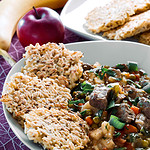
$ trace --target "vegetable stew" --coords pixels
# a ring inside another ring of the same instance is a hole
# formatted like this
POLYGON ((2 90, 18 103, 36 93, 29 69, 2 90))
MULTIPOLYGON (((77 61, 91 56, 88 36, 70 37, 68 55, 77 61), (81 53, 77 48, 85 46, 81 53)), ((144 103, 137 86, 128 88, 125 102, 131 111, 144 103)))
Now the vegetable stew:
POLYGON ((138 63, 130 61, 125 64, 118 64, 112 67, 100 65, 98 62, 93 65, 87 64, 82 65, 84 71, 82 76, 77 83, 77 85, 72 91, 72 99, 69 103, 69 108, 75 112, 79 112, 81 117, 86 121, 90 128, 89 136, 91 140, 87 149, 110 150, 108 149, 121 150, 146 150, 150 148, 150 77, 143 70, 139 68, 138 63))

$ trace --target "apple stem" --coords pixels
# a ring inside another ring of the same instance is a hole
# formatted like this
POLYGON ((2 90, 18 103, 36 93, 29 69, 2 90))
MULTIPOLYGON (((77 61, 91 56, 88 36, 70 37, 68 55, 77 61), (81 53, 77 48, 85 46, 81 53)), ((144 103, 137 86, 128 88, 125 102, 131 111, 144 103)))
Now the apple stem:
POLYGON ((33 8, 36 14, 36 18, 39 19, 40 19, 40 17, 35 7, 33 5, 33 8))

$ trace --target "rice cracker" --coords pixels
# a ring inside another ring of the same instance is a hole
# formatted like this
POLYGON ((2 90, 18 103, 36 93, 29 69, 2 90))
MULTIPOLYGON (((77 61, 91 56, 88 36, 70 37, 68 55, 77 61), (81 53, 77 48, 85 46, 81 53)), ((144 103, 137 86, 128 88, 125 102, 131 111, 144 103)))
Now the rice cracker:
POLYGON ((149 10, 145 12, 135 16, 131 17, 129 22, 125 23, 124 25, 112 30, 105 32, 104 32, 103 36, 105 36, 110 39, 120 40, 123 39, 133 36, 146 31, 150 30, 150 10, 149 10))
POLYGON ((37 78, 38 77, 31 77, 18 72, 19 73, 15 73, 11 78, 11 80, 6 86, 6 90, 2 97, 0 101, 4 102, 6 106, 6 109, 12 114, 14 118, 18 120, 18 121, 23 127, 24 121, 24 115, 34 109, 43 107, 49 109, 52 107, 56 107, 60 109, 68 109, 68 101, 72 98, 70 93, 70 89, 60 86, 56 83, 54 79, 46 78, 42 80, 37 78))
POLYGON ((131 16, 140 12, 143 12, 149 9, 150 7, 150 0, 112 0, 111 2, 107 4, 103 7, 98 7, 94 8, 91 12, 89 12, 85 19, 86 19, 86 24, 89 30, 90 30, 95 33, 98 33, 103 31, 107 31, 114 28, 120 26, 118 25, 122 25, 128 21, 130 17, 131 16))
POLYGON ((33 110, 32 111, 25 115, 25 130, 24 130, 30 140, 32 140, 36 143, 38 143, 42 144, 43 148, 49 150, 78 150, 82 149, 87 146, 87 144, 89 141, 88 132, 89 128, 86 122, 87 121, 82 120, 76 113, 62 109, 59 110, 55 108, 52 108, 49 110, 45 108, 41 108, 33 110))
POLYGON ((139 42, 145 44, 150 45, 150 31, 149 31, 142 33, 139 37, 139 42))
POLYGON ((72 89, 76 86, 76 81, 78 81, 82 75, 83 71, 81 57, 82 59, 83 55, 81 51, 75 51, 69 50, 61 43, 62 44, 50 43, 49 41, 49 43, 41 45, 40 46, 37 42, 36 46, 30 45, 25 48, 26 52, 23 56, 25 59, 25 65, 22 69, 22 73, 32 77, 36 77, 36 76, 41 79, 46 78, 52 78, 57 80, 58 85, 63 85, 72 89))

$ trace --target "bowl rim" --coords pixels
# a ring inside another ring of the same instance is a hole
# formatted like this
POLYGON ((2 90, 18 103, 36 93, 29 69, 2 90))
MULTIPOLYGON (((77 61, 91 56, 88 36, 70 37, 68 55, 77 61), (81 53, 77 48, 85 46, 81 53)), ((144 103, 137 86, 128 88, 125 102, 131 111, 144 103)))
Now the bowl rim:
MULTIPOLYGON (((72 43, 64 44, 67 48, 67 46, 76 45, 83 44, 94 43, 92 44, 97 43, 120 43, 118 44, 122 43, 127 44, 138 45, 140 46, 149 48, 150 51, 150 46, 148 45, 147 45, 140 43, 129 41, 120 41, 106 40, 102 41, 104 40, 96 40, 94 41, 88 41, 76 42, 72 43)), ((22 140, 22 138, 19 134, 14 128, 14 126, 9 119, 6 113, 7 113, 7 111, 6 107, 4 103, 2 103, 3 111, 6 119, 10 127, 19 140, 30 149, 31 149, 31 150, 35 148, 31 147, 30 146, 25 140, 22 140)), ((5 86, 7 82, 5 82, 9 79, 7 78, 10 77, 11 72, 15 66, 21 62, 22 61, 24 61, 24 58, 21 58, 11 69, 7 75, 4 83, 5 86)), ((3 86, 2 94, 4 94, 4 88, 3 86)), ((20 69, 21 71, 21 68, 20 69)))

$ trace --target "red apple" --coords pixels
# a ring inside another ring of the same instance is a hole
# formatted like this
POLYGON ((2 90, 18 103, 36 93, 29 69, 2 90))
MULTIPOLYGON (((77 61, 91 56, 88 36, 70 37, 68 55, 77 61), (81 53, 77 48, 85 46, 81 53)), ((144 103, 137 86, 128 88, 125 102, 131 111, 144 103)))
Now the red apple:
POLYGON ((63 24, 60 19, 59 14, 55 11, 49 8, 45 7, 41 7, 41 8, 34 9, 30 11, 22 17, 18 23, 17 28, 17 35, 22 46, 25 47, 31 44, 36 45, 34 44, 39 43, 40 45, 44 44, 48 42, 54 42, 58 43, 63 42, 64 36, 64 28, 63 24))

